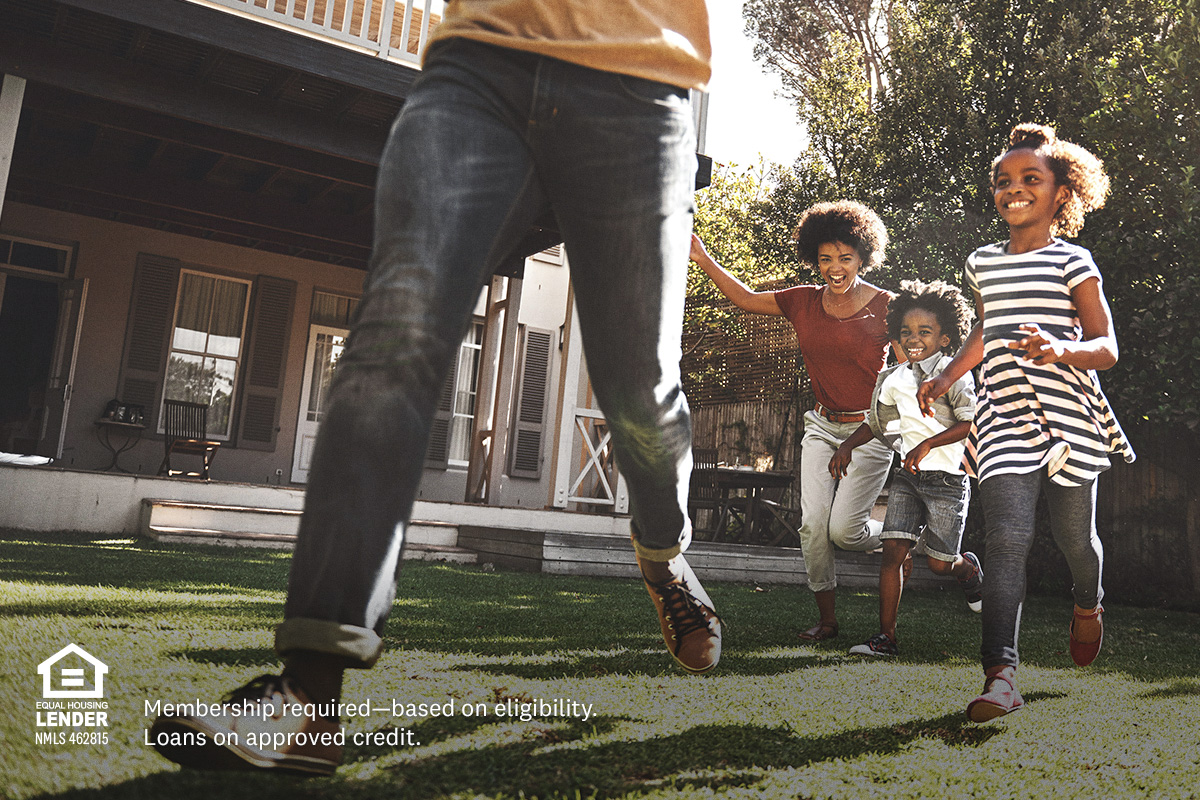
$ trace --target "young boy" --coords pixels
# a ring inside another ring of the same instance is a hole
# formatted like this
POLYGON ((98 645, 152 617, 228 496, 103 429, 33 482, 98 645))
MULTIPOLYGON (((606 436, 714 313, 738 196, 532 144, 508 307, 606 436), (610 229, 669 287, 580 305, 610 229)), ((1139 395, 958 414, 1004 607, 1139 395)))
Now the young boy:
POLYGON ((972 611, 982 610, 982 571, 978 558, 972 552, 959 553, 969 502, 969 482, 963 467, 965 444, 975 413, 975 388, 969 371, 934 405, 931 417, 922 414, 916 399, 917 386, 942 372, 966 335, 972 314, 959 288, 940 282, 907 281, 901 284, 901 293, 890 303, 886 318, 889 336, 905 352, 908 362, 885 370, 878 377, 867 421, 838 448, 828 466, 835 478, 845 474, 855 448, 877 437, 899 452, 904 462, 894 473, 883 530, 883 557, 880 576, 880 632, 850 650, 851 655, 898 656, 896 623, 904 579, 914 546, 922 545, 933 573, 958 579, 972 611))

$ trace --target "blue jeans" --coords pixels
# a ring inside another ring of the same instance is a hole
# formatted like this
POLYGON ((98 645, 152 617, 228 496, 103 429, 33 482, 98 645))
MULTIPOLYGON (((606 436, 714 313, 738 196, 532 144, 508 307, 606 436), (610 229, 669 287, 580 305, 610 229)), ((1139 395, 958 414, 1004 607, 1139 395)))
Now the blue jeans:
POLYGON ((799 533, 809 588, 815 592, 836 589, 834 547, 850 551, 868 551, 880 548, 882 524, 869 516, 883 488, 894 452, 876 438, 855 449, 845 477, 836 480, 830 473, 829 462, 838 447, 860 426, 861 422, 835 423, 813 411, 805 413, 800 468, 801 498, 801 525, 799 533))
POLYGON ((902 468, 894 470, 881 539, 904 539, 920 544, 928 557, 945 562, 954 562, 959 554, 966 521, 970 492, 969 480, 965 474, 956 474, 938 470, 920 470, 914 474, 902 468))
POLYGON ((1074 602, 1082 608, 1094 608, 1102 599, 1103 548, 1095 527, 1096 480, 1077 487, 1064 487, 1049 480, 1046 468, 1026 474, 992 476, 979 483, 985 527, 986 575, 983 586, 982 633, 981 657, 984 670, 997 666, 1017 666, 1019 662, 1017 645, 1022 607, 1026 590, 1026 563, 1034 539, 1036 506, 1040 492, 1046 492, 1053 538, 1066 558, 1072 577, 1074 602))
POLYGON ((680 382, 681 338, 696 167, 695 136, 687 90, 656 82, 590 69, 549 58, 454 38, 435 46, 392 129, 379 171, 373 253, 361 303, 318 437, 276 650, 283 654, 298 649, 344 656, 349 666, 370 666, 382 651, 382 631, 394 600, 396 577, 438 396, 482 285, 542 213, 552 211, 566 242, 589 375, 612 434, 618 463, 628 483, 635 545, 642 557, 665 562, 685 549, 692 535, 686 509, 691 460, 691 420, 680 382))

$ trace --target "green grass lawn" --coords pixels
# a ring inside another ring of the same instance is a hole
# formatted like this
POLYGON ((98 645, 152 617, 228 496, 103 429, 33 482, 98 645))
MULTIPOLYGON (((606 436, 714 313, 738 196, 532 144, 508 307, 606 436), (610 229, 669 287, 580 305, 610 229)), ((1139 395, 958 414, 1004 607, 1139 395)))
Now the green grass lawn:
POLYGON ((278 668, 270 645, 284 599, 289 554, 246 549, 186 547, 78 534, 0 536, 0 792, 3 797, 172 798, 542 798, 877 797, 886 798, 1200 798, 1200 616, 1129 607, 1107 598, 1105 650, 1090 669, 1075 668, 1066 652, 1069 597, 1031 597, 1025 608, 1019 683, 1029 705, 1018 714, 980 726, 967 722, 963 709, 983 685, 977 658, 980 618, 967 610, 957 589, 906 593, 901 613, 900 660, 852 659, 844 651, 876 631, 876 594, 840 589, 841 639, 804 647, 795 636, 815 618, 812 597, 805 588, 714 584, 708 587, 726 623, 724 657, 716 673, 696 678, 674 668, 661 643, 645 588, 635 581, 525 575, 426 563, 406 563, 389 629, 386 652, 374 670, 348 673, 346 701, 483 705, 484 715, 420 718, 379 713, 349 720, 348 732, 407 730, 417 744, 349 747, 345 764, 333 778, 309 780, 259 775, 182 772, 144 744, 147 702, 213 701, 252 677, 278 668), (36 744, 35 714, 42 687, 37 665, 72 641, 107 663, 108 744, 36 744), (496 704, 557 699, 591 705, 591 717, 516 719, 495 714, 496 704))

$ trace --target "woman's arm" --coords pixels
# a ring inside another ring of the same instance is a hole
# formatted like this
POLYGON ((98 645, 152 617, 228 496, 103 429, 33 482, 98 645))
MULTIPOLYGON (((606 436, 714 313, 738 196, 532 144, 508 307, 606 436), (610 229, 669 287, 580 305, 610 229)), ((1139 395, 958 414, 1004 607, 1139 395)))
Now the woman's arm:
POLYGON ((741 281, 719 265, 708 253, 703 243, 697 235, 692 234, 690 257, 713 281, 721 292, 738 307, 752 313, 779 316, 784 314, 775 299, 774 292, 756 292, 752 290, 741 281))
POLYGON ((922 412, 926 416, 933 416, 933 402, 947 392, 953 384, 981 361, 983 357, 983 335, 984 309, 982 299, 978 292, 974 292, 978 320, 955 357, 938 376, 921 384, 917 391, 917 399, 922 412))
POLYGON ((844 441, 835 452, 828 465, 829 470, 832 476, 839 479, 845 477, 852 458, 852 453, 854 449, 874 439, 874 435, 868 423, 864 422, 844 441))
POLYGON ((1083 338, 1078 341, 1055 338, 1035 325, 1023 325, 1019 328, 1029 335, 1014 342, 1011 347, 1025 351, 1022 357, 1040 366, 1059 362, 1081 369, 1107 370, 1116 364, 1119 357, 1118 347, 1113 330, 1111 314, 1107 301, 1100 289, 1100 279, 1089 278, 1072 289, 1072 299, 1080 320, 1083 338))

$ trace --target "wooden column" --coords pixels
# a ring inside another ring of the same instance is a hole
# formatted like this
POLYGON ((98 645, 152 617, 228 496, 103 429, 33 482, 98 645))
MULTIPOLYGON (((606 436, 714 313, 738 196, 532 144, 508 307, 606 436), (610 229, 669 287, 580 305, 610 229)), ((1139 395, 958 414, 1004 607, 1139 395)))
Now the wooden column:
POLYGON ((0 86, 0 215, 2 215, 9 174, 26 83, 25 79, 6 73, 0 86))

